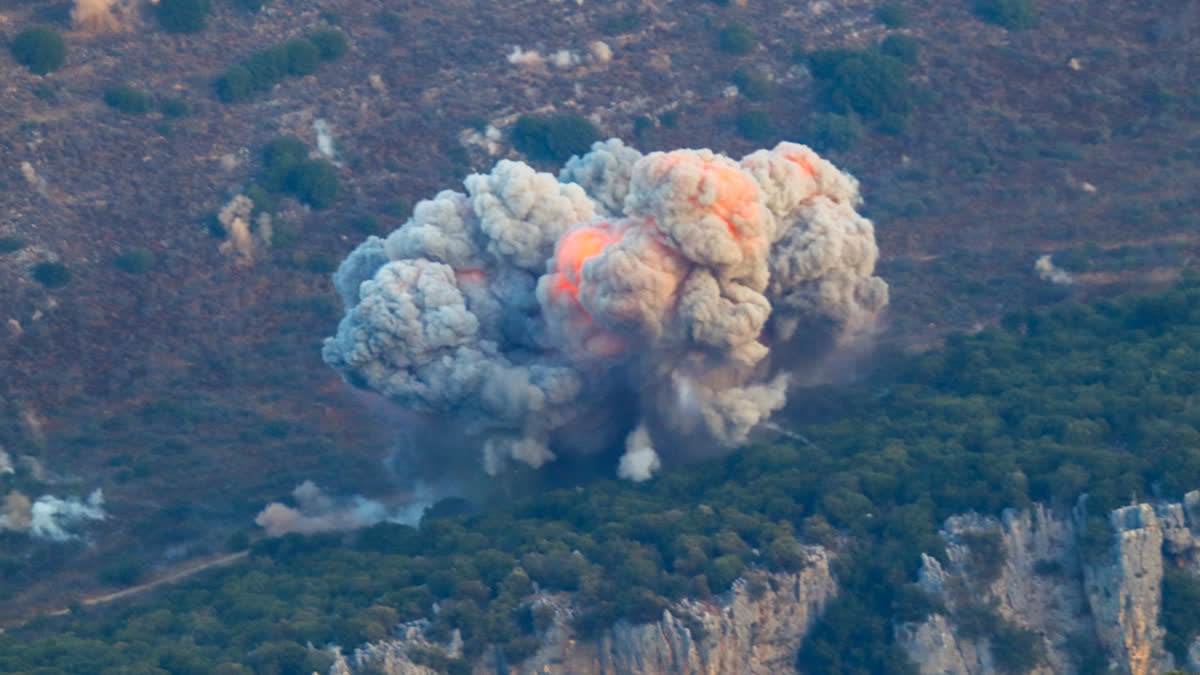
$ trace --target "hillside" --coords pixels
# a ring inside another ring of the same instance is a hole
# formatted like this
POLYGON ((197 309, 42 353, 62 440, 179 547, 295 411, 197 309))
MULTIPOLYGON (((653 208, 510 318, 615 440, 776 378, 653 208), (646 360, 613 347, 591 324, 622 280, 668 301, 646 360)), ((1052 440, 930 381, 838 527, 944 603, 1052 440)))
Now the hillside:
MULTIPOLYGON (((413 204, 516 152, 513 134, 521 114, 575 113, 643 150, 707 146, 735 156, 786 139, 812 144, 860 179, 883 256, 878 272, 893 288, 876 364, 885 375, 898 367, 898 354, 939 346, 947 335, 977 331, 1002 317, 1068 299, 1087 300, 1171 283, 1196 257, 1197 106, 1194 2, 1041 4, 1036 26, 1008 29, 982 19, 969 2, 901 4, 904 22, 879 13, 879 2, 785 2, 399 2, 274 0, 253 11, 249 3, 214 0, 200 31, 170 33, 153 7, 113 5, 112 20, 73 22, 69 2, 0 0, 0 40, 8 44, 32 25, 50 26, 66 40, 65 64, 40 76, 18 63, 11 49, 0 55, 6 77, 0 99, 0 445, 18 466, 0 474, 0 492, 82 496, 102 487, 108 518, 78 526, 85 537, 64 543, 31 540, 25 533, 0 531, 0 621, 17 620, 225 548, 231 535, 259 535, 253 516, 310 478, 334 494, 364 494, 398 506, 413 500, 380 465, 397 442, 398 413, 349 389, 319 358, 319 341, 335 331, 342 309, 328 277, 342 258, 368 234, 385 234, 405 221, 413 204), (347 50, 237 102, 222 103, 218 80, 274 45, 332 30, 345 36, 347 50), (264 149, 279 136, 294 136, 334 168, 340 193, 329 202, 272 184, 264 149), (868 96, 852 81, 821 74, 822 50, 874 49, 893 37, 883 99, 868 96), (254 192, 273 223, 269 245, 258 230, 250 257, 225 254, 217 213, 242 192, 254 192), (1033 262, 1045 253, 1074 277, 1070 286, 1039 279, 1033 262), (330 155, 318 154, 318 119, 333 137, 330 155), (113 96, 124 85, 150 97, 142 113, 136 95, 113 96), (264 199, 248 187, 280 188, 264 199)), ((1102 493, 1111 504, 1152 490, 1161 465, 1123 483, 1124 470, 1095 484, 1072 469, 1028 486, 1034 499, 1052 498, 1059 483, 1102 493)), ((992 502, 965 499, 935 513, 1021 505, 1022 492, 1000 475, 992 502)), ((830 421, 800 396, 777 422, 822 445, 803 425, 830 421)), ((1041 420, 1046 434, 1068 434, 1055 420, 1041 420)), ((902 565, 908 581, 919 560, 908 555, 902 565)), ((563 158, 542 158, 538 166, 555 171, 563 158)), ((937 355, 924 362, 936 379, 937 355)))

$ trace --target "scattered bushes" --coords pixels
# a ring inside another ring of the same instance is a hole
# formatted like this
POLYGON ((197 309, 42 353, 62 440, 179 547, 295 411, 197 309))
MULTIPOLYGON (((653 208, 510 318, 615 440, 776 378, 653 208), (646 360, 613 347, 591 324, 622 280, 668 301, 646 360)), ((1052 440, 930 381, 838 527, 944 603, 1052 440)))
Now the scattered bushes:
POLYGON ((866 131, 857 115, 842 115, 830 113, 816 116, 813 121, 812 128, 813 144, 820 150, 846 151, 854 147, 866 131))
POLYGON ((344 33, 335 29, 326 29, 313 34, 306 39, 293 39, 253 54, 241 63, 233 66, 216 81, 217 97, 226 104, 247 101, 257 94, 269 90, 288 76, 300 77, 314 73, 322 63, 338 59, 348 51, 348 41, 344 33))
POLYGON ((1178 663, 1186 663, 1188 650, 1195 638, 1200 635, 1200 579, 1187 571, 1165 566, 1162 587, 1162 625, 1166 629, 1165 646, 1175 656, 1178 663))
POLYGON ((720 50, 735 55, 745 55, 754 50, 757 45, 757 41, 751 29, 744 24, 734 23, 727 26, 720 31, 719 35, 718 46, 720 50))
POLYGON ((102 97, 107 105, 123 113, 130 114, 143 114, 151 110, 153 106, 153 100, 150 94, 146 91, 130 85, 120 85, 106 89, 102 97))
POLYGON ((972 10, 975 15, 985 22, 1000 26, 1008 30, 1024 30, 1036 27, 1039 21, 1034 0, 973 0, 972 10))
POLYGON ((62 36, 56 31, 47 27, 34 27, 18 34, 9 45, 10 52, 15 60, 35 74, 44 75, 61 67, 65 64, 67 50, 62 36))
POLYGON ((155 7, 155 14, 160 24, 167 32, 183 34, 199 32, 206 27, 207 17, 211 10, 209 0, 160 0, 155 7))
POLYGON ((524 115, 519 118, 512 131, 512 142, 519 151, 534 159, 557 162, 564 162, 574 155, 581 155, 589 151, 592 144, 600 139, 600 131, 590 120, 579 115, 563 113, 545 117, 524 115))
POLYGON ((34 266, 33 271, 33 278, 47 288, 57 288, 65 285, 70 281, 72 274, 68 267, 64 264, 56 262, 43 262, 34 266))
POLYGON ((909 66, 916 63, 919 48, 916 42, 906 36, 894 35, 885 39, 878 49, 842 49, 820 50, 809 53, 798 50, 793 57, 806 61, 815 79, 823 84, 823 97, 835 113, 848 116, 854 115, 873 122, 881 132, 898 135, 906 130, 908 118, 916 103, 916 90, 907 80, 909 66))

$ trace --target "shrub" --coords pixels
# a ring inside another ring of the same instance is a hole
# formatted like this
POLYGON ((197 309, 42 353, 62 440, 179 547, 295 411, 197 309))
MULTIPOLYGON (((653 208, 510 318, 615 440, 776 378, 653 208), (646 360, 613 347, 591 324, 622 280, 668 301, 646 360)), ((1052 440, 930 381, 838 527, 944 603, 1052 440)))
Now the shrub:
POLYGON ((904 27, 908 22, 907 8, 895 2, 890 2, 882 5, 876 10, 875 15, 878 21, 886 27, 894 29, 904 27))
POLYGON ((308 39, 317 47, 321 60, 327 62, 337 60, 346 54, 349 49, 348 39, 342 31, 330 28, 322 30, 310 35, 308 39))
POLYGON ((207 17, 211 10, 208 0, 161 0, 156 6, 156 16, 161 26, 169 33, 194 33, 203 30, 206 26, 207 17))
POLYGON ((1038 665, 1044 655, 1044 645, 1036 633, 1028 628, 1024 628, 1005 620, 1002 626, 991 638, 990 651, 998 672, 1010 675, 1020 675, 1028 672, 1038 665))
POLYGON ((736 23, 727 26, 720 31, 718 44, 719 48, 725 52, 736 55, 743 55, 752 52, 758 43, 751 29, 744 24, 736 23))
POLYGON ((1036 27, 1039 21, 1034 0, 973 0, 972 10, 975 15, 985 22, 1000 26, 1008 30, 1024 30, 1036 27))
POLYGON ((27 243, 22 237, 15 235, 0 236, 0 253, 9 253, 17 251, 25 247, 27 243))
POLYGON ((101 569, 98 575, 99 580, 105 585, 117 587, 133 585, 139 581, 143 574, 141 566, 135 558, 128 556, 119 559, 101 569))
POLYGON ((837 112, 855 112, 865 117, 879 118, 889 113, 907 114, 912 107, 913 99, 912 91, 907 80, 907 67, 899 59, 871 50, 845 50, 838 49, 816 51, 809 56, 809 64, 814 77, 825 82, 827 99, 837 112))
POLYGON ((66 47, 65 42, 59 33, 49 27, 35 27, 19 33, 10 44, 9 48, 15 60, 35 74, 44 75, 61 67, 66 61, 66 47))
POLYGON ((524 115, 519 118, 512 133, 512 141, 517 149, 532 158, 558 162, 566 161, 573 155, 580 155, 586 153, 594 142, 600 139, 600 132, 594 124, 584 117, 573 114, 557 114, 547 118, 524 115))
POLYGON ((168 97, 163 99, 159 103, 159 110, 165 117, 172 118, 178 118, 185 117, 191 114, 191 108, 187 101, 179 97, 168 97))
POLYGON ((242 102, 250 99, 256 91, 254 84, 254 78, 249 69, 241 65, 234 65, 216 83, 218 97, 222 102, 229 103, 242 102))
POLYGON ((335 167, 326 159, 306 159, 298 164, 292 172, 288 182, 290 188, 301 201, 319 210, 331 206, 341 194, 341 188, 335 167))
POLYGON ((908 66, 917 65, 920 49, 919 44, 916 39, 908 35, 900 34, 894 34, 886 37, 880 45, 880 51, 883 55, 893 57, 908 66))
POLYGON ((630 32, 638 28, 641 24, 642 20, 640 15, 635 12, 629 12, 616 17, 610 18, 603 23, 602 30, 605 34, 614 36, 630 32))
POLYGON ((64 264, 56 262, 43 262, 34 266, 33 271, 33 276, 35 280, 48 288, 57 288, 62 286, 69 282, 72 275, 68 267, 64 264))
POLYGON ((748 140, 758 142, 767 142, 776 132, 774 126, 768 113, 758 109, 753 109, 740 112, 735 121, 739 135, 748 140))
POLYGON ((1200 579, 1187 571, 1168 568, 1164 570, 1162 586, 1162 625, 1166 629, 1165 646, 1181 662, 1186 661, 1187 650, 1194 640, 1200 633, 1200 579))
POLYGON ((765 101, 771 99, 773 92, 773 86, 771 80, 764 74, 747 69, 739 69, 732 75, 732 81, 738 88, 741 94, 751 101, 765 101))
POLYGON ((156 258, 152 251, 144 248, 133 248, 125 251, 116 258, 115 263, 118 269, 130 274, 141 274, 150 271, 156 264, 156 258))
POLYGON ((321 61, 321 52, 313 42, 303 39, 295 39, 284 43, 283 47, 286 54, 287 74, 295 76, 303 76, 315 72, 321 61))
POLYGON ((123 113, 130 114, 144 114, 153 108, 153 100, 149 93, 144 90, 128 85, 120 85, 108 89, 104 92, 103 99, 107 105, 123 113))

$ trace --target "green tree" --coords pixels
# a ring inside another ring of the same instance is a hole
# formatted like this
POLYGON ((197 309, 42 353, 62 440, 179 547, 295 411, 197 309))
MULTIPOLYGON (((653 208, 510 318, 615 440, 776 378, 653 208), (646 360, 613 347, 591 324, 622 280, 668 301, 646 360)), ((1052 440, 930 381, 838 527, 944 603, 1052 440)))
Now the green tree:
POLYGON ((160 0, 155 7, 155 13, 160 25, 169 33, 195 33, 203 30, 206 26, 207 17, 211 10, 208 0, 160 0))
POLYGON ((123 113, 130 114, 143 114, 150 111, 153 106, 153 100, 150 94, 146 91, 130 85, 119 85, 105 90, 103 97, 107 105, 123 113))
POLYGON ((65 42, 60 34, 51 28, 39 26, 22 31, 10 42, 9 49, 14 59, 35 74, 44 75, 65 65, 67 51, 65 42))

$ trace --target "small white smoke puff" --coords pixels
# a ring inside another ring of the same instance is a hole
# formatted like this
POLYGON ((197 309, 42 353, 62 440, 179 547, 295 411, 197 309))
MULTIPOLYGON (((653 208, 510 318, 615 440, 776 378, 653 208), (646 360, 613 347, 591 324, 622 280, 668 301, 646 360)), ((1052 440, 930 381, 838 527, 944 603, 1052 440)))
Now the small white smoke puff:
POLYGON ((256 518, 255 523, 266 530, 268 536, 276 537, 291 533, 312 534, 327 532, 341 532, 364 528, 385 521, 414 525, 418 523, 424 510, 431 502, 426 495, 419 494, 411 504, 397 509, 390 509, 382 503, 359 496, 346 500, 340 500, 329 497, 309 479, 295 488, 293 493, 298 509, 277 502, 269 504, 256 518))
POLYGON ((784 143, 737 160, 704 149, 643 154, 613 138, 570 160, 557 178, 510 160, 464 181, 466 193, 445 191, 417 206, 411 219, 384 240, 372 237, 349 255, 333 278, 348 310, 334 337, 325 340, 323 358, 355 385, 377 391, 412 411, 441 416, 483 448, 486 471, 496 474, 511 459, 537 468, 563 452, 589 452, 627 442, 617 473, 633 480, 646 480, 661 462, 650 436, 677 435, 690 441, 657 444, 685 456, 696 445, 735 446, 785 402, 788 375, 775 362, 798 363, 867 333, 888 298, 887 284, 873 274, 878 255, 872 223, 857 213, 858 182, 803 145, 784 143))
POLYGON ((1073 277, 1066 271, 1058 267, 1053 263, 1051 255, 1047 254, 1039 257, 1035 263, 1035 270, 1041 279, 1053 283, 1063 285, 1069 285, 1074 283, 1073 277))

